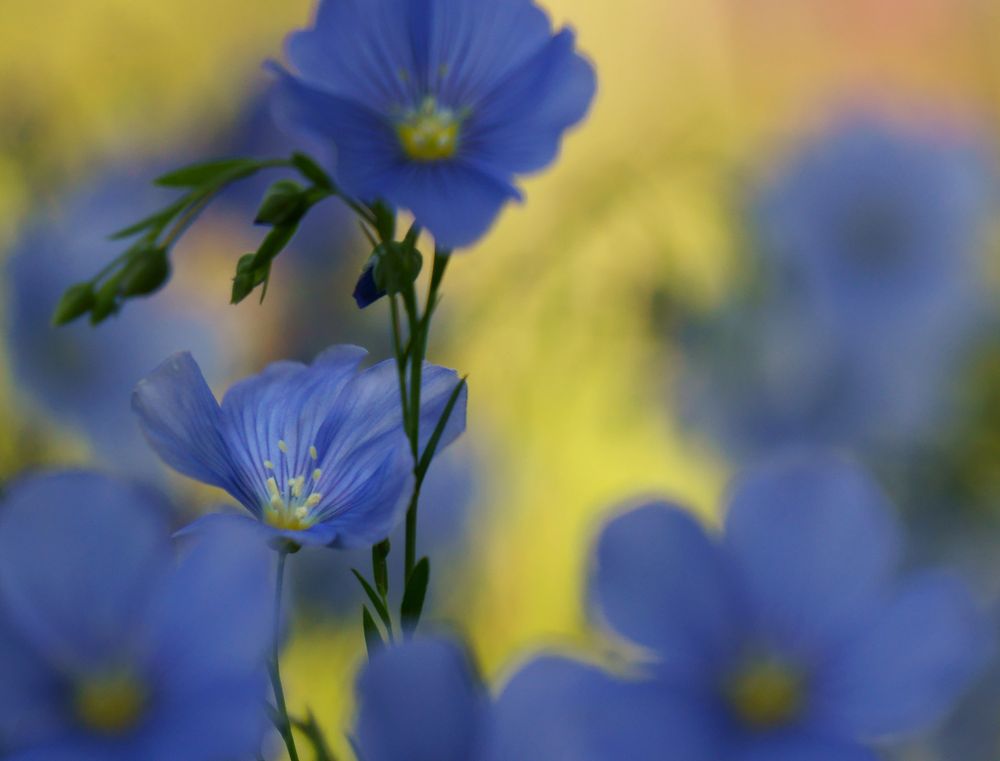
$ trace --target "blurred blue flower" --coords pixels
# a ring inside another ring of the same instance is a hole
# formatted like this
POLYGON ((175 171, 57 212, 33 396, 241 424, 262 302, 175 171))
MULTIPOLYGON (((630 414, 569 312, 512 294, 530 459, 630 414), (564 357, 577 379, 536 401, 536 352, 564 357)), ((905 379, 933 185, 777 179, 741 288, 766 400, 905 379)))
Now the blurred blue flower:
POLYGON ((630 761, 662 758, 663 748, 671 748, 672 757, 694 761, 814 761, 850 761, 877 758, 870 746, 920 731, 943 716, 984 665, 992 646, 991 626, 958 578, 943 572, 925 572, 895 581, 901 544, 892 515, 880 492, 861 471, 841 460, 801 455, 749 472, 734 488, 722 538, 712 538, 686 511, 664 504, 647 505, 613 520, 603 531, 596 552, 593 593, 597 606, 617 633, 649 650, 653 657, 640 688, 651 705, 684 696, 689 727, 701 728, 698 734, 676 742, 655 719, 639 732, 647 738, 645 754, 629 755, 630 761))
POLYGON ((521 197, 513 182, 515 175, 541 170, 555 159, 563 132, 586 116, 596 87, 592 66, 574 51, 574 33, 564 29, 553 36, 550 20, 531 0, 486 3, 472 0, 329 0, 320 4, 314 28, 291 35, 286 49, 297 75, 279 69, 276 106, 291 130, 314 135, 334 148, 337 180, 349 194, 367 201, 380 199, 413 212, 418 222, 433 233, 442 249, 469 246, 485 233, 506 201, 521 197))
POLYGON ((729 304, 687 334, 680 394, 686 417, 706 424, 732 452, 743 457, 786 447, 838 445, 865 451, 909 448, 933 431, 950 410, 956 373, 983 332, 991 310, 984 275, 984 226, 995 195, 985 153, 979 146, 917 127, 907 128, 867 116, 842 120, 779 167, 754 201, 757 245, 751 276, 729 304))
MULTIPOLYGON (((352 738, 360 761, 603 761, 633 760, 629 738, 645 707, 628 686, 593 667, 558 656, 542 656, 531 660, 514 674, 495 701, 491 699, 463 648, 447 638, 416 639, 378 652, 360 674, 357 684, 357 714, 352 738)), ((667 727, 674 724, 670 713, 657 718, 667 727)))
POLYGON ((886 348, 903 333, 936 343, 966 328, 984 306, 983 261, 984 226, 995 200, 995 174, 987 168, 991 158, 983 147, 958 136, 935 132, 926 125, 902 125, 861 113, 841 120, 779 167, 756 201, 756 225, 763 253, 776 268, 776 288, 785 296, 803 301, 824 322, 867 343, 882 339, 886 348))
MULTIPOLYGON (((367 352, 356 346, 335 346, 320 354, 311 366, 286 361, 272 364, 266 370, 231 387, 220 407, 190 353, 172 356, 135 388, 133 406, 148 441, 166 463, 188 476, 223 489, 247 508, 269 536, 301 545, 320 545, 347 548, 371 545, 385 538, 397 523, 412 482, 412 456, 402 425, 397 368, 393 359, 359 371, 367 352)), ((459 381, 454 372, 428 363, 424 366, 421 419, 422 450, 432 433, 459 381)), ((438 445, 445 447, 465 430, 465 388, 438 445)), ((223 513, 208 516, 197 523, 247 521, 251 519, 223 513)))
POLYGON ((220 761, 254 756, 266 731, 264 658, 273 628, 268 554, 256 538, 242 533, 203 537, 176 560, 168 541, 167 526, 151 508, 147 495, 133 486, 93 474, 72 472, 33 477, 14 484, 0 504, 0 721, 0 756, 9 761, 220 761))
POLYGON ((7 338, 11 367, 20 389, 59 424, 74 428, 89 440, 101 462, 131 473, 157 474, 162 470, 143 445, 128 402, 134 384, 168 354, 187 348, 213 358, 206 370, 214 380, 228 364, 226 348, 219 339, 210 310, 182 304, 176 292, 138 301, 96 330, 81 323, 56 328, 50 321, 62 292, 74 282, 90 278, 113 258, 117 249, 106 236, 163 202, 161 192, 149 188, 148 173, 137 167, 130 170, 120 169, 94 179, 56 208, 41 214, 15 245, 7 270, 7 338))

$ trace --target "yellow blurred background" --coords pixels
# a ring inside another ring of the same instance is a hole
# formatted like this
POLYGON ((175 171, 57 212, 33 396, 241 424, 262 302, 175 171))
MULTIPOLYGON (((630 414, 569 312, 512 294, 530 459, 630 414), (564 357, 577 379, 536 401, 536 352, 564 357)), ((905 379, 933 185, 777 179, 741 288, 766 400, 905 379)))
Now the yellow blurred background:
MULTIPOLYGON (((431 342, 430 359, 470 374, 469 426, 485 464, 473 532, 439 616, 466 631, 488 674, 500 675, 529 647, 544 644, 596 649, 583 597, 588 548, 601 515, 637 495, 664 494, 713 519, 729 468, 707 443, 683 432, 671 412, 669 393, 673 368, 661 324, 673 308, 706 308, 723 297, 734 260, 732 192, 734 185, 792 137, 808 132, 842 104, 873 102, 886 109, 937 114, 994 128, 1000 105, 1000 4, 986 0, 554 0, 545 4, 559 22, 572 23, 600 75, 600 93, 591 119, 568 138, 556 167, 526 183, 527 204, 508 210, 483 245, 458 257, 446 281, 442 323, 431 342)), ((106 162, 137 152, 201 159, 203 137, 233 118, 266 80, 260 62, 280 55, 283 36, 308 21, 311 4, 305 0, 1 0, 0 5, 0 253, 8 249, 33 209, 106 162)), ((293 707, 310 706, 331 731, 346 726, 352 671, 364 651, 357 617, 338 622, 304 620, 294 634, 287 670, 293 707)), ((86 461, 84 445, 64 443, 57 428, 41 446, 31 432, 33 421, 5 361, 0 374, 0 475, 8 477, 27 465, 86 461)), ((225 303, 229 268, 246 244, 208 235, 178 263, 178 287, 189 287, 197 301, 225 303)), ((231 309, 244 337, 258 325, 268 345, 250 347, 229 375, 236 378, 283 354, 281 331, 263 329, 271 310, 249 303, 231 309)))

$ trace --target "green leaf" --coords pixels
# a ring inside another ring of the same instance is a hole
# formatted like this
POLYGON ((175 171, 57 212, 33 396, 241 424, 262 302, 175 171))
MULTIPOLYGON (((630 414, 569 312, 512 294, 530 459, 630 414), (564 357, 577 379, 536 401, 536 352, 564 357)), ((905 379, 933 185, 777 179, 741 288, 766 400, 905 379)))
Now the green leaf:
POLYGON ((363 576, 360 572, 355 569, 351 569, 352 573, 362 586, 365 592, 383 623, 387 628, 391 630, 391 620, 385 602, 367 580, 363 576))
POLYGON ((467 376, 461 378, 452 393, 437 423, 418 464, 417 473, 420 477, 425 475, 434 457, 441 438, 463 390, 467 385, 467 376))
POLYGON ((294 726, 301 731, 313 747, 316 755, 316 761, 335 761, 335 758, 313 713, 310 711, 306 720, 292 718, 291 720, 294 726))
POLYGON ((231 159, 213 160, 190 165, 163 175, 155 180, 155 184, 165 187, 186 188, 197 188, 209 185, 217 185, 237 179, 252 173, 260 167, 260 161, 245 158, 231 159))
POLYGON ((109 240, 119 240, 131 237, 148 229, 155 234, 159 232, 164 227, 190 203, 190 195, 185 195, 172 204, 128 227, 122 229, 110 235, 109 240))
POLYGON ((266 283, 270 275, 270 263, 260 268, 255 265, 256 254, 250 253, 241 257, 238 263, 236 274, 233 281, 231 304, 239 304, 259 286, 266 283))
POLYGON ((391 549, 390 539, 386 539, 372 547, 373 570, 375 585, 383 599, 387 599, 389 587, 389 582, 387 564, 387 559, 391 549))
POLYGON ((428 558, 424 556, 414 567, 407 581, 401 608, 401 614, 403 630, 407 635, 411 635, 416 630, 423 610, 430 573, 430 563, 428 558))
POLYGON ((292 163, 304 177, 317 186, 332 191, 335 187, 334 183, 326 172, 311 157, 299 152, 295 152, 291 158, 292 163))
POLYGON ((254 222, 256 224, 263 224, 275 226, 298 222, 302 217, 309 206, 309 200, 306 195, 306 191, 297 183, 287 180, 283 180, 273 184, 266 193, 254 222))
POLYGON ((374 620, 367 606, 363 606, 363 629, 366 646, 369 658, 372 658, 385 644, 374 620))
POLYGON ((96 295, 92 283, 88 282, 73 285, 62 296, 54 312, 52 319, 53 325, 60 326, 74 321, 89 311, 93 306, 96 300, 96 295))

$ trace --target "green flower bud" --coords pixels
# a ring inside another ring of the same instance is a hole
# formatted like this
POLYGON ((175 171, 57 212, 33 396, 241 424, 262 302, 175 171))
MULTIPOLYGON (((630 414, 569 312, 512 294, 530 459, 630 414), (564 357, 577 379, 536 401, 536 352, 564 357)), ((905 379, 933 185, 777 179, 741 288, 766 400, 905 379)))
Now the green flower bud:
POLYGON ((284 180, 275 183, 270 187, 262 203, 254 223, 276 226, 283 225, 293 222, 297 222, 308 208, 309 202, 304 189, 293 181, 284 180))
POLYGON ((161 288, 169 277, 171 268, 166 250, 161 248, 142 250, 134 256, 125 268, 120 281, 120 294, 125 297, 140 296, 151 294, 161 288))
POLYGON ((52 319, 53 325, 60 326, 72 322, 91 310, 94 305, 96 297, 92 282, 87 282, 74 285, 63 294, 54 312, 52 319))

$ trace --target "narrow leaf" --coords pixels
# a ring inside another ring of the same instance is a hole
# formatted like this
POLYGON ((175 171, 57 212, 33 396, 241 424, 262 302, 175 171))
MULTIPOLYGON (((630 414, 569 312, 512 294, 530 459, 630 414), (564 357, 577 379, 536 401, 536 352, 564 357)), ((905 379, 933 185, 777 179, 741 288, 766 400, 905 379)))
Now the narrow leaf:
POLYGON ((122 229, 110 235, 109 240, 119 240, 131 237, 149 229, 155 234, 161 230, 188 205, 191 199, 189 195, 185 195, 172 204, 128 227, 122 229))
POLYGON ((240 158, 232 159, 214 160, 190 165, 163 175, 155 180, 155 184, 165 187, 188 188, 194 188, 218 184, 236 179, 256 171, 259 166, 259 162, 251 159, 240 158))
POLYGON ((363 630, 367 651, 370 659, 374 656, 376 652, 384 646, 384 642, 376 624, 367 606, 363 606, 363 630))
POLYGON ((334 184, 328 174, 311 157, 299 152, 293 154, 291 159, 292 163, 300 172, 303 176, 314 184, 322 188, 329 190, 333 190, 334 184))
POLYGON ((407 581, 401 608, 401 614, 403 630, 407 635, 411 635, 417 628, 423 610, 430 573, 430 565, 428 557, 423 557, 414 567, 407 581))
POLYGON ((467 384, 467 376, 462 378, 453 391, 421 457, 417 470, 418 476, 425 475, 435 455, 437 447, 460 397, 467 384))
POLYGON ((352 573, 361 585, 383 623, 389 629, 391 629, 391 621, 388 610, 383 599, 378 594, 368 581, 355 569, 351 569, 352 573))

